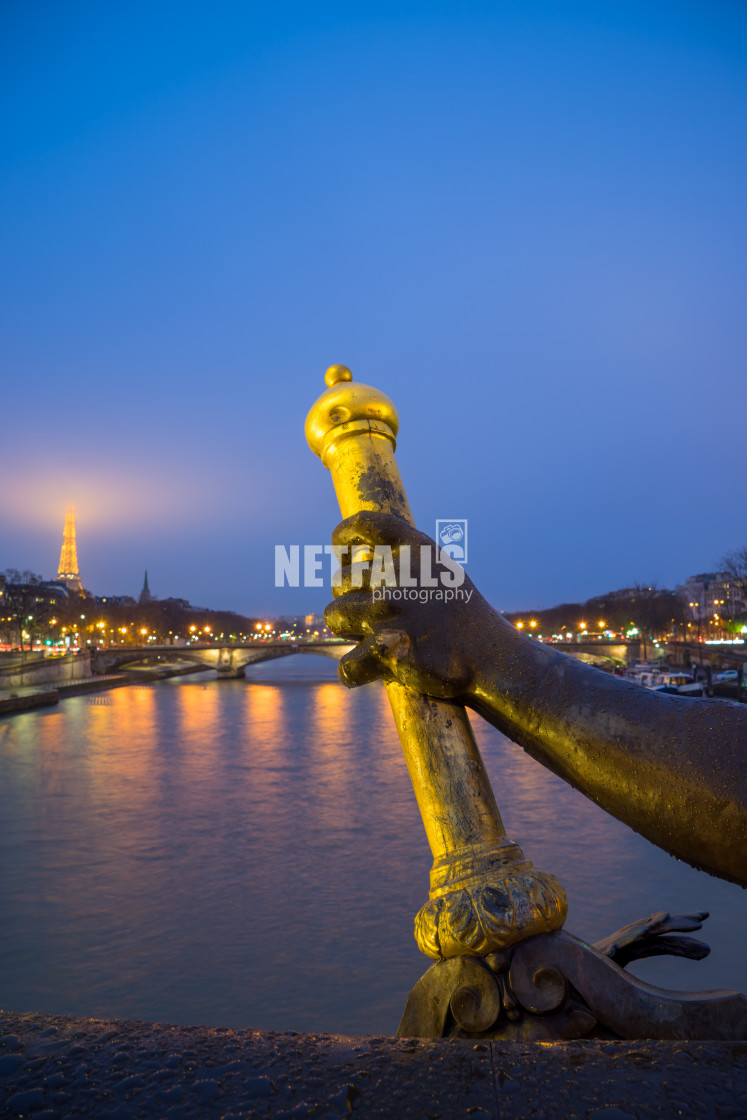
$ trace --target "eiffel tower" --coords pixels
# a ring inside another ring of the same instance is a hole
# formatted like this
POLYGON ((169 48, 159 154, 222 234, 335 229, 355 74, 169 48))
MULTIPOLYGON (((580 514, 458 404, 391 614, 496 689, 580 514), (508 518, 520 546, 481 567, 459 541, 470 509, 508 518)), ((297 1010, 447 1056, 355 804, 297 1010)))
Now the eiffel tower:
POLYGON ((76 544, 75 515, 73 506, 69 505, 66 510, 62 545, 57 580, 63 583, 71 590, 79 592, 83 590, 79 574, 76 544))

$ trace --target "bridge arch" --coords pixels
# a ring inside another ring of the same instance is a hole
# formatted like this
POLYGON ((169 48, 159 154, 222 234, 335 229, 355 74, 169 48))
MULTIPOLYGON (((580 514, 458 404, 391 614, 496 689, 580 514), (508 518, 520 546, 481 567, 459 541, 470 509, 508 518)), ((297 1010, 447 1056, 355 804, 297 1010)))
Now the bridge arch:
POLYGON ((219 678, 228 679, 245 677, 247 666, 299 654, 314 654, 338 660, 355 646, 351 643, 330 640, 315 642, 263 642, 245 646, 223 644, 192 646, 155 646, 111 648, 97 648, 92 653, 92 671, 99 676, 135 662, 152 661, 156 663, 175 660, 191 662, 216 670, 219 678))

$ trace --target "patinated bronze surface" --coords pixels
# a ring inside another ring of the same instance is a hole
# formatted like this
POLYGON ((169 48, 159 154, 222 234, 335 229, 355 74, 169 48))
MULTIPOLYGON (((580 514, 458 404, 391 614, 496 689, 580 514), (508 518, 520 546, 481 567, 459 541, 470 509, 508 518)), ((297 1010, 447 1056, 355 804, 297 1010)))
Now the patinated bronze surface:
MULTIPOLYGON (((508 946, 529 935, 561 928, 567 912, 565 893, 555 877, 535 870, 518 846, 507 840, 493 793, 463 704, 432 696, 390 677, 385 684, 434 860, 430 896, 416 918, 415 933, 420 950, 435 959, 470 953, 486 953, 508 946)), ((376 389, 352 383, 349 369, 336 365, 326 372, 328 388, 310 411, 305 425, 308 442, 331 472, 343 517, 363 510, 396 515, 399 523, 412 525, 412 517, 394 456, 398 419, 393 403, 376 389)), ((351 579, 350 563, 344 565, 344 585, 351 579)))
POLYGON ((485 1038, 520 1041, 565 1041, 582 1038, 747 1039, 747 997, 734 991, 666 992, 630 975, 602 951, 563 931, 531 937, 504 953, 494 953, 484 957, 462 957, 436 963, 423 975, 411 992, 397 1033, 403 1036, 485 1038))
MULTIPOLYGON (((327 609, 328 626, 337 633, 361 642, 340 664, 340 677, 351 687, 378 678, 393 679, 435 697, 453 699, 473 708, 539 761, 652 842, 702 870, 747 887, 747 707, 718 700, 693 701, 650 691, 592 668, 518 631, 489 605, 465 576, 465 586, 474 592, 468 601, 373 601, 370 590, 350 590, 350 577, 344 578, 335 603, 327 609)), ((347 519, 333 534, 334 543, 386 543, 392 547, 395 566, 401 545, 418 546, 431 540, 399 518, 367 512, 347 519)))
POLYGON ((698 929, 702 913, 674 919, 663 913, 633 924, 594 948, 560 931, 567 911, 564 890, 552 875, 536 871, 518 847, 507 838, 464 706, 471 706, 540 761, 607 810, 674 855, 716 875, 747 885, 747 710, 727 703, 701 703, 651 693, 590 668, 518 632, 483 599, 460 568, 461 596, 433 593, 456 567, 414 523, 394 457, 398 418, 392 402, 377 390, 354 384, 347 366, 327 370, 328 389, 311 409, 306 424, 307 441, 331 472, 344 519, 332 536, 340 551, 341 575, 326 617, 331 630, 359 644, 339 662, 340 678, 350 687, 383 678, 434 859, 429 899, 415 919, 415 935, 422 952, 438 960, 411 992, 399 1034, 450 1035, 520 1039, 599 1037, 694 1038, 747 1038, 747 999, 735 993, 665 993, 630 978, 620 965, 655 952, 702 957, 708 948, 693 939, 667 937, 671 931, 698 929), (415 596, 395 600, 378 595, 371 573, 379 552, 387 554, 386 580, 414 588, 415 596), (411 567, 411 557, 423 549, 432 557, 426 574, 411 567))

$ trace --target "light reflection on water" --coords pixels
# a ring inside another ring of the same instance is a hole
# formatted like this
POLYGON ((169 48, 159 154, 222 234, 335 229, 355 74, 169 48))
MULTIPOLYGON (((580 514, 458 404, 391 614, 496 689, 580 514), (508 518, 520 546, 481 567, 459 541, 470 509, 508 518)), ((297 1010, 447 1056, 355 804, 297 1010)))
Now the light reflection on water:
MULTIPOLYGON (((427 895, 430 856, 383 688, 374 686, 349 693, 336 683, 334 664, 307 657, 256 667, 248 681, 220 681, 205 675, 66 700, 60 707, 0 720, 0 1006, 22 1010, 282 1029, 393 1033, 408 991, 429 963, 414 947, 411 919, 427 895)), ((612 819, 522 753, 476 716, 474 725, 510 837, 518 841, 537 866, 557 874, 570 894, 569 929, 590 941, 654 910, 712 910, 704 935, 714 951, 704 963, 656 960, 636 966, 639 975, 667 987, 747 987, 744 947, 747 893, 679 864, 612 819)))

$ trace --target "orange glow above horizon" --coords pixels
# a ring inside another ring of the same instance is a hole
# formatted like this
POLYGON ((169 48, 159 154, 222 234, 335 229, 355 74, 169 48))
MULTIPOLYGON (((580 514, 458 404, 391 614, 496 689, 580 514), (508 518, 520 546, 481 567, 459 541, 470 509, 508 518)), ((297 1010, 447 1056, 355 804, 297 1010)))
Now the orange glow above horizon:
POLYGON ((181 524, 194 513, 195 504, 203 502, 203 495, 196 493, 193 478, 187 487, 180 478, 150 473, 141 469, 109 471, 97 463, 95 474, 78 471, 68 472, 58 468, 54 472, 37 467, 38 475, 32 466, 3 496, 3 514, 6 524, 19 528, 48 530, 55 540, 61 540, 66 508, 75 507, 76 530, 97 530, 160 527, 181 524))

